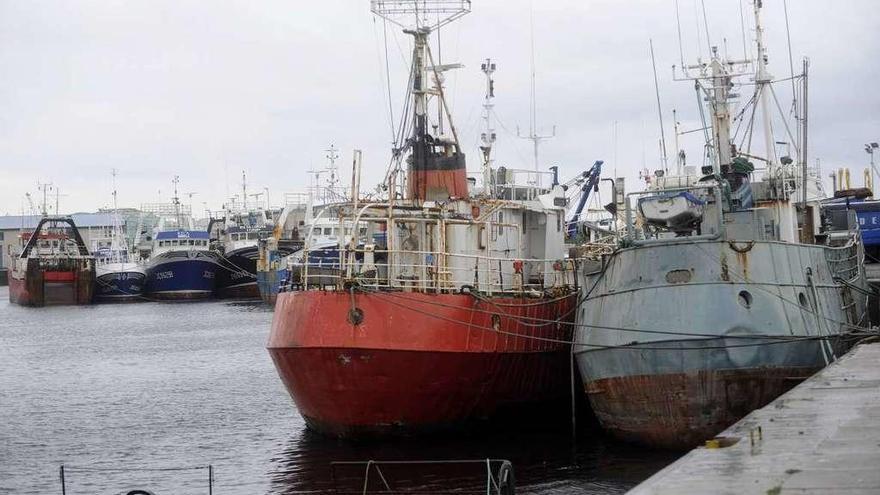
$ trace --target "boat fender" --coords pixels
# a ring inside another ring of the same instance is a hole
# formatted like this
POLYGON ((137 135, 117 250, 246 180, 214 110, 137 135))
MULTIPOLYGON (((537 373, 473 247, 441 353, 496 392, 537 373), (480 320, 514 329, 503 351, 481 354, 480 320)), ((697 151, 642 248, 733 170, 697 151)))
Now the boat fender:
POLYGON ((498 495, 514 495, 516 492, 516 488, 514 472, 512 464, 508 461, 503 461, 498 473, 498 495))

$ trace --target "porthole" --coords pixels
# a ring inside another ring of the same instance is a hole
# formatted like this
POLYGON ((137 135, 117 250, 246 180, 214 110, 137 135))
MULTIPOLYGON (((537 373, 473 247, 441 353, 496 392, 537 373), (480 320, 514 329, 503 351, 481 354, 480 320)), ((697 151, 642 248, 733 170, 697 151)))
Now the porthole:
POLYGON ((746 308, 750 308, 753 300, 752 295, 747 291, 744 290, 739 292, 738 297, 738 301, 742 306, 746 308))
POLYGON ((798 299, 801 306, 805 308, 809 308, 809 304, 806 295, 802 292, 801 291, 798 295, 798 299))

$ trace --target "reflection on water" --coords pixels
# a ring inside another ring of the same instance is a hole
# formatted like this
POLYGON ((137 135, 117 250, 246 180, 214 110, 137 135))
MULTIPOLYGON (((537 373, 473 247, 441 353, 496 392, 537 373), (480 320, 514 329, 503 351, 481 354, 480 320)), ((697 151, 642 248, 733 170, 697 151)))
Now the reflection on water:
MULTIPOLYGON (((513 461, 520 493, 621 493, 672 460, 672 456, 621 445, 603 438, 593 427, 581 432, 577 448, 573 450, 565 418, 510 418, 502 424, 484 425, 463 434, 380 442, 348 443, 321 437, 306 430, 281 383, 265 349, 272 312, 259 303, 212 302, 176 304, 149 303, 79 307, 25 308, 9 305, 6 287, 0 289, 0 493, 34 494, 59 493, 58 465, 94 467, 157 468, 213 464, 215 471, 215 494, 291 493, 332 489, 329 462, 347 460, 502 458, 513 461)), ((70 472, 68 494, 116 493, 138 487, 153 489, 158 494, 206 494, 204 471, 146 473, 70 472)), ((403 473, 413 481, 441 490, 449 480, 432 478, 426 473, 403 473)), ((457 473, 459 483, 485 479, 481 474, 457 473)))
MULTIPOLYGON (((465 436, 461 435, 376 442, 353 442, 330 440, 306 430, 292 437, 283 452, 273 459, 272 493, 282 494, 310 490, 328 490, 353 487, 351 479, 334 487, 329 462, 336 461, 390 460, 507 459, 514 464, 519 493, 550 494, 578 492, 587 494, 622 493, 675 459, 675 454, 649 451, 611 441, 593 426, 581 431, 577 447, 573 449, 567 425, 558 426, 514 424, 507 422, 465 436)), ((397 468, 398 473, 412 476, 412 486, 426 486, 437 490, 485 484, 485 468, 464 467, 454 472, 456 479, 432 479, 431 472, 447 472, 441 465, 432 469, 416 468, 397 468)), ((363 472, 337 471, 337 477, 341 474, 362 482, 363 472)))

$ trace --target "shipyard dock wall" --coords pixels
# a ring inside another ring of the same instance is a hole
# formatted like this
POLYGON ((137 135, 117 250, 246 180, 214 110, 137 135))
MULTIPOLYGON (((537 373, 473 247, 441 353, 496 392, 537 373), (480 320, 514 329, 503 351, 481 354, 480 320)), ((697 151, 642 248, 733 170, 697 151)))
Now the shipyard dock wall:
POLYGON ((851 494, 880 493, 880 358, 880 343, 865 343, 766 406, 751 413, 704 446, 697 448, 631 490, 629 494, 701 494, 706 493, 780 495, 793 493, 806 494, 846 493, 851 494))

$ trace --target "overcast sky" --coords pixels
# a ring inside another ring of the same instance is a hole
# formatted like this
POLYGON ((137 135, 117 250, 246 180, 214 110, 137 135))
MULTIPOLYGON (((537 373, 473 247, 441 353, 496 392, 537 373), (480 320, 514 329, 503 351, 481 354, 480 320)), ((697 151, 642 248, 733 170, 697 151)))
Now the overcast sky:
MULTIPOLYGON (((349 174, 352 149, 364 150, 364 184, 377 184, 387 167, 391 137, 386 93, 382 20, 373 19, 367 0, 283 1, 199 1, 177 0, 120 1, 0 0, 0 213, 20 214, 27 190, 35 193, 38 180, 60 186, 62 212, 91 211, 111 203, 111 168, 117 168, 120 206, 169 200, 173 175, 180 175, 180 193, 192 192, 195 210, 219 209, 229 189, 237 192, 243 169, 254 192, 268 186, 275 204, 284 192, 304 191, 309 181, 306 170, 325 164, 325 150, 331 143, 340 149, 344 177, 349 174)), ((557 136, 541 145, 542 166, 558 164, 566 177, 587 168, 596 158, 606 160, 606 171, 629 177, 631 190, 641 167, 657 168, 659 131, 648 40, 653 38, 669 149, 673 155, 671 109, 676 108, 684 129, 699 127, 692 83, 672 81, 670 66, 680 62, 674 0, 544 0, 533 3, 539 131, 557 127, 557 136), (611 135, 616 120, 617 146, 611 135)), ((850 166, 858 177, 869 160, 862 144, 880 139, 880 61, 880 29, 875 0, 789 0, 792 53, 798 67, 803 56, 810 56, 810 157, 822 159, 824 175, 838 166, 850 166)), ((530 1, 474 0, 472 13, 441 31, 443 61, 464 63, 447 81, 456 124, 474 174, 480 168, 477 151, 483 78, 479 62, 488 56, 496 60, 496 107, 500 122, 496 150, 499 163, 519 168, 531 167, 530 143, 515 137, 517 124, 527 131, 529 119, 530 1)), ((707 54, 706 25, 712 42, 738 57, 744 52, 739 0, 706 0, 706 23, 695 0, 679 0, 685 61, 707 54)), ((764 15, 772 74, 781 78, 790 74, 782 0, 765 0, 764 15)), ((388 50, 394 108, 399 113, 409 54, 409 38, 389 26, 388 50)), ((691 163, 699 163, 701 142, 697 133, 681 140, 691 163)), ((780 84, 779 97, 787 110, 791 88, 780 84)), ((750 0, 741 0, 749 17, 750 0)))

